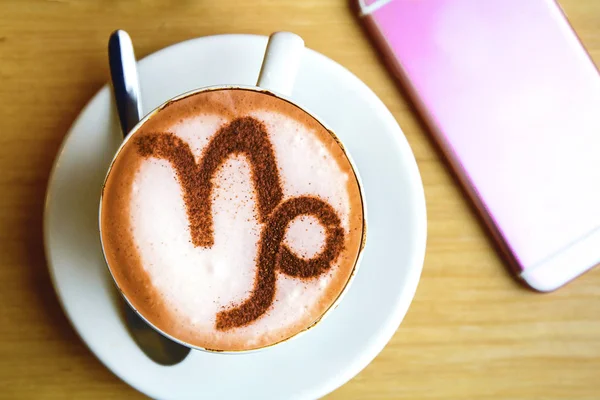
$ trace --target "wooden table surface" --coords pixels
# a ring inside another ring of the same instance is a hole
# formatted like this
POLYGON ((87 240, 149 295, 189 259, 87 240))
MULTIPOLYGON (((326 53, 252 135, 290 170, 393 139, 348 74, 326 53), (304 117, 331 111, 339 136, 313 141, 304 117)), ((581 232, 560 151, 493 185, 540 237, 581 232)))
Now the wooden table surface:
MULTIPOLYGON (((108 34, 117 27, 130 31, 139 57, 192 37, 231 32, 267 34, 276 30, 290 30, 302 35, 308 46, 343 64, 373 89, 396 117, 416 154, 427 196, 429 233, 427 254, 420 284, 407 317, 383 352, 358 376, 327 397, 333 399, 600 399, 600 267, 553 294, 537 294, 522 287, 510 276, 492 248, 469 205, 430 142, 415 114, 388 74, 345 0, 259 0, 181 1, 157 0, 136 1, 0 0, 0 398, 21 399, 71 398, 76 399, 142 398, 103 367, 79 339, 62 312, 49 280, 42 244, 42 208, 50 167, 65 133, 86 102, 108 79, 106 48, 108 34)), ((562 5, 596 62, 600 65, 600 0, 561 0, 562 5)))

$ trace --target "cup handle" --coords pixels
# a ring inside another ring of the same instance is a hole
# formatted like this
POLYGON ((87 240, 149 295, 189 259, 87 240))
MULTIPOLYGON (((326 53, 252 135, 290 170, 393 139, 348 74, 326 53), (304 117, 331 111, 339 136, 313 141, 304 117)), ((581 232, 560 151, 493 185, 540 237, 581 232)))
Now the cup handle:
POLYGON ((290 96, 299 67, 304 48, 304 40, 299 36, 290 32, 275 32, 270 37, 266 49, 257 84, 258 87, 281 94, 285 96, 290 96))

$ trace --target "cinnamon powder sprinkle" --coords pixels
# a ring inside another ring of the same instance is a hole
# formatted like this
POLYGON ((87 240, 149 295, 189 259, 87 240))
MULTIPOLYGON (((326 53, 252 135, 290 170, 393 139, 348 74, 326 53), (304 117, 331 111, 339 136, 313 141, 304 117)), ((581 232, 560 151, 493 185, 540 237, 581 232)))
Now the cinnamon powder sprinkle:
POLYGON ((241 154, 246 156, 251 168, 251 175, 258 202, 258 220, 265 224, 260 238, 255 281, 250 297, 240 305, 218 313, 215 328, 222 330, 248 325, 265 313, 275 298, 276 270, 296 278, 310 278, 318 276, 327 271, 343 249, 344 235, 340 220, 332 206, 316 197, 304 196, 289 199, 283 202, 283 193, 274 151, 264 124, 251 117, 242 117, 235 120, 219 129, 204 151, 201 160, 197 163, 188 144, 172 133, 158 133, 148 134, 136 139, 137 151, 144 157, 153 157, 168 160, 173 167, 183 191, 193 246, 210 248, 214 243, 213 218, 211 210, 211 196, 216 172, 229 156, 241 154), (301 215, 310 215, 318 219, 326 230, 325 248, 314 258, 306 260, 297 256, 283 243, 287 227, 292 220, 301 215))
POLYGON ((266 312, 274 300, 275 292, 276 270, 293 277, 310 278, 318 276, 329 269, 332 263, 343 249, 344 233, 335 210, 327 203, 315 197, 303 196, 289 199, 284 202, 275 210, 266 223, 260 237, 256 279, 253 290, 249 298, 236 308, 220 312, 217 316, 217 329, 224 330, 249 324, 266 312), (306 260, 295 255, 283 242, 288 224, 297 217, 303 215, 310 215, 319 219, 326 232, 325 248, 314 258, 306 260))

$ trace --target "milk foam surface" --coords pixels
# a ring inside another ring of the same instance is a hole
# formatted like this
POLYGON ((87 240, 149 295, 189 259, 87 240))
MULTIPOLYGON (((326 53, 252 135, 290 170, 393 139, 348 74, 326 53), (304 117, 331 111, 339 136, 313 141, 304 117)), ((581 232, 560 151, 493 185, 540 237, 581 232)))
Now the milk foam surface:
MULTIPOLYGON (((291 113, 259 102, 253 106, 237 104, 236 92, 263 97, 269 95, 239 90, 229 90, 227 96, 204 99, 222 105, 228 96, 234 96, 225 113, 217 107, 202 108, 202 102, 195 103, 197 109, 179 118, 167 118, 157 127, 148 126, 148 131, 158 128, 176 135, 188 144, 197 161, 201 159, 205 148, 220 127, 239 116, 251 116, 264 124, 274 151, 285 199, 301 195, 314 196, 329 203, 336 211, 347 239, 342 253, 325 273, 313 278, 295 278, 276 271, 275 299, 265 314, 247 325, 225 330, 216 329, 216 317, 219 312, 243 302, 249 297, 255 284, 257 255, 263 225, 257 216, 257 200, 249 162, 243 154, 231 155, 221 166, 212 181, 215 185, 211 198, 215 244, 209 248, 196 247, 192 244, 188 217, 182 189, 175 171, 167 160, 150 157, 139 159, 130 177, 114 187, 109 185, 116 168, 110 173, 104 200, 119 197, 125 204, 129 238, 135 249, 129 257, 106 255, 119 287, 150 322, 171 335, 198 346, 224 350, 252 349, 280 341, 313 324, 338 296, 350 275, 362 242, 362 205, 354 173, 333 137, 317 123, 308 124, 291 113), (143 280, 134 275, 126 278, 114 273, 116 269, 123 270, 128 262, 138 262, 143 280), (143 310, 140 288, 126 288, 144 283, 146 297, 152 297, 154 306, 143 310)), ((313 258, 323 250, 326 232, 316 217, 299 216, 288 225, 284 242, 297 256, 307 259, 313 258)), ((107 221, 103 223, 103 237, 116 228, 107 221)), ((134 151, 129 150, 118 158, 135 157, 134 151)), ((169 110, 171 105, 150 120, 159 120, 162 112, 169 110)), ((135 135, 141 135, 147 131, 143 128, 135 135)), ((124 148, 133 146, 134 141, 130 141, 124 148)))

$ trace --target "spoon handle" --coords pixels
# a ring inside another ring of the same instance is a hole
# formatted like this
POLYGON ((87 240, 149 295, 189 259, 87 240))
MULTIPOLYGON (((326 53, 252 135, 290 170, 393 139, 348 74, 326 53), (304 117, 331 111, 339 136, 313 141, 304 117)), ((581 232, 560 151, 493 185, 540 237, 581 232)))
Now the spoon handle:
POLYGON ((131 130, 142 118, 142 106, 139 82, 133 46, 130 36, 124 30, 117 30, 111 34, 109 41, 109 60, 110 70, 116 104, 123 135, 126 136, 131 130))
MULTIPOLYGON (((132 41, 126 31, 118 30, 111 34, 109 41, 109 61, 113 90, 123 135, 126 136, 142 118, 142 108, 139 83, 132 41)), ((156 331, 141 318, 129 305, 124 304, 127 327, 133 338, 143 352, 151 359, 157 363, 165 366, 179 364, 190 352, 190 348, 181 345, 165 337, 156 331)))

